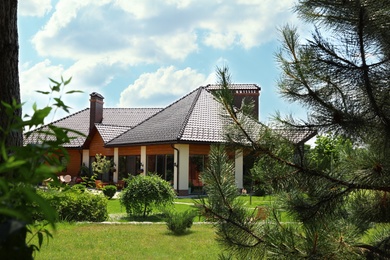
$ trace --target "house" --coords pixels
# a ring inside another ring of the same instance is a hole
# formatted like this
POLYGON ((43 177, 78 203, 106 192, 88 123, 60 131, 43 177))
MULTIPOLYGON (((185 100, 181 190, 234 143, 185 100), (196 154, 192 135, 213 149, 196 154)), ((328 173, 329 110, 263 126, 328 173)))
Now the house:
MULTIPOLYGON (((199 175, 204 169, 211 144, 225 143, 224 127, 230 123, 229 119, 222 116, 222 106, 214 98, 212 92, 219 88, 215 85, 201 86, 165 108, 104 108, 104 97, 95 92, 90 94, 90 107, 54 122, 50 124, 77 130, 86 136, 75 136, 65 147, 69 153, 71 159, 67 162, 66 173, 72 176, 78 176, 82 165, 90 166, 96 154, 101 154, 113 160, 116 166, 116 171, 107 176, 105 181, 115 182, 128 176, 148 172, 156 172, 163 178, 170 182, 179 195, 188 195, 190 188, 196 188, 202 185, 199 179, 199 175)), ((258 115, 260 88, 254 84, 233 84, 231 88, 234 94, 234 103, 238 108, 244 98, 254 101, 253 117, 258 119, 258 115)), ((234 158, 235 166, 235 177, 238 189, 243 188, 243 151, 237 150, 230 156, 234 158)), ((24 142, 29 143, 39 142, 39 136, 32 134, 24 142)))

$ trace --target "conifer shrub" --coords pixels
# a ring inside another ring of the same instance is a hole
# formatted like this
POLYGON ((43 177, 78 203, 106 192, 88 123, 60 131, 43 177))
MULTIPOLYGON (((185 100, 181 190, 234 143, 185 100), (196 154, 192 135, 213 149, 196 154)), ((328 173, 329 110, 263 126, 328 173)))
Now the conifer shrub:
POLYGON ((109 199, 111 199, 115 194, 117 190, 117 187, 113 185, 109 185, 105 186, 102 190, 104 195, 109 199))
POLYGON ((197 212, 193 210, 188 210, 183 212, 179 212, 171 210, 172 211, 165 211, 166 217, 166 222, 167 228, 171 231, 176 235, 181 235, 183 234, 192 227, 194 217, 198 216, 197 215, 197 212))

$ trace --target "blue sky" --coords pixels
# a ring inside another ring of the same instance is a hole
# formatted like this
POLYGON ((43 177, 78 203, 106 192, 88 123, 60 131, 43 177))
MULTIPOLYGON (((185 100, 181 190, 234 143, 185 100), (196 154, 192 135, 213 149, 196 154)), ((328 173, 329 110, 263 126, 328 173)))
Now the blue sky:
MULTIPOLYGON (((162 0, 23 0, 19 2, 18 18, 20 55, 20 80, 22 101, 26 102, 24 113, 31 113, 31 106, 34 101, 40 106, 47 105, 48 98, 36 93, 35 90, 49 90, 49 78, 55 79, 72 77, 72 82, 69 88, 83 90, 84 94, 74 94, 65 98, 65 102, 72 107, 71 114, 89 106, 89 93, 99 91, 105 98, 105 107, 165 107, 199 86, 215 83, 215 67, 228 65, 234 83, 255 83, 262 88, 260 99, 260 120, 265 122, 278 110, 284 114, 291 113, 302 116, 306 113, 298 106, 284 102, 275 90, 279 72, 274 56, 280 45, 280 36, 277 29, 288 23, 304 27, 292 11, 295 0, 162 0)), ((62 112, 56 118, 64 116, 62 112)))

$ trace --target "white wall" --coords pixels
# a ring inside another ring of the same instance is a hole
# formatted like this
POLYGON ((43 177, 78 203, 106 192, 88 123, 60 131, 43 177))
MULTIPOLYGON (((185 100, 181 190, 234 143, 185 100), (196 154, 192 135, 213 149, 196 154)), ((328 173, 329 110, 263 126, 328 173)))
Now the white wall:
POLYGON ((188 190, 189 172, 189 145, 187 144, 175 144, 174 147, 179 150, 179 156, 177 156, 177 152, 175 149, 174 163, 179 167, 175 167, 174 178, 175 188, 177 184, 177 170, 179 173, 179 185, 178 190, 188 190))
POLYGON ((243 154, 242 150, 236 150, 235 153, 235 179, 238 190, 243 188, 243 154))

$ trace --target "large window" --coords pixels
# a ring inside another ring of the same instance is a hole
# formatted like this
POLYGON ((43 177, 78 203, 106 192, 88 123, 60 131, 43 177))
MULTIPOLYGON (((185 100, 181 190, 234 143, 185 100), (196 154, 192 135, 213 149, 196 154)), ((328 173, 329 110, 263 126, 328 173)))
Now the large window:
POLYGON ((148 155, 147 158, 147 172, 156 173, 161 177, 166 180, 172 183, 173 185, 173 178, 174 162, 174 158, 172 154, 167 154, 169 155, 148 155))
POLYGON ((141 173, 141 169, 140 156, 138 155, 134 155, 132 156, 119 156, 118 160, 119 166, 118 179, 121 180, 124 178, 127 178, 132 175, 136 175, 140 173, 141 173))

